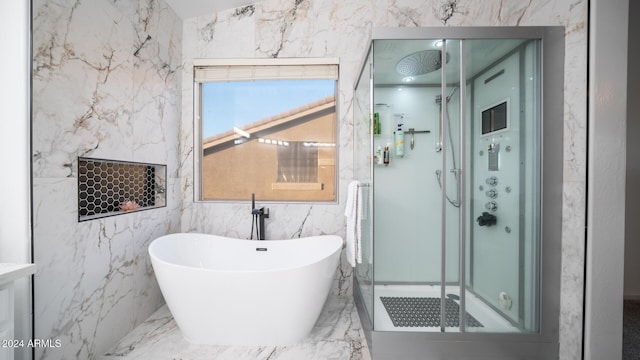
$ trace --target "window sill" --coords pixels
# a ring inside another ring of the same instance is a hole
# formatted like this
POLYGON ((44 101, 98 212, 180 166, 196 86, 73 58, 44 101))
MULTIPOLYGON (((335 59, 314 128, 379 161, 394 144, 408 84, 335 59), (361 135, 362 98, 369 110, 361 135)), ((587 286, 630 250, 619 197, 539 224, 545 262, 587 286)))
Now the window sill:
POLYGON ((272 183, 272 190, 297 190, 304 191, 323 190, 323 183, 272 183))

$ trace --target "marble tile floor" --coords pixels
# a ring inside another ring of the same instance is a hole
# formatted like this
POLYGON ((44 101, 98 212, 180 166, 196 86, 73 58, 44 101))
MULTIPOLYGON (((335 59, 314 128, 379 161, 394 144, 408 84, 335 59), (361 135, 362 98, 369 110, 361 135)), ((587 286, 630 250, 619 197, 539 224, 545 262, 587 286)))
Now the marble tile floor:
POLYGON ((162 307, 125 337, 98 360, 158 360, 162 359, 173 360, 197 360, 204 359, 227 360, 365 360, 371 360, 355 305, 351 296, 340 296, 330 295, 315 326, 308 338, 299 343, 285 346, 260 346, 254 347, 234 346, 198 345, 187 342, 182 336, 166 305, 162 307))

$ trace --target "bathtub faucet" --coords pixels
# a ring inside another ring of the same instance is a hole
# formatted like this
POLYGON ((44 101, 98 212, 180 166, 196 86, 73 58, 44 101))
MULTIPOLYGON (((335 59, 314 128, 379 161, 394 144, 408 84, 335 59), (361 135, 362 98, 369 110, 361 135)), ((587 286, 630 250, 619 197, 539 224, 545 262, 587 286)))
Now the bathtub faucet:
POLYGON ((256 230, 256 235, 258 240, 265 240, 265 226, 264 219, 269 217, 269 209, 264 207, 256 208, 255 203, 255 195, 256 194, 252 193, 252 211, 251 211, 253 218, 251 234, 251 239, 253 239, 254 231, 254 227, 256 230))

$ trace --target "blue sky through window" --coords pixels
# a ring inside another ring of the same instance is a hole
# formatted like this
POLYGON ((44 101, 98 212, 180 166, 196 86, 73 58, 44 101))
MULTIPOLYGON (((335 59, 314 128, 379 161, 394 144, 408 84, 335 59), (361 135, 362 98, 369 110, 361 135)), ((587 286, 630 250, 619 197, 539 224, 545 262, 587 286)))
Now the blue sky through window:
POLYGON ((255 81, 212 82, 204 83, 202 89, 202 137, 206 138, 271 116, 276 115, 309 103, 335 94, 336 80, 259 80, 255 81))

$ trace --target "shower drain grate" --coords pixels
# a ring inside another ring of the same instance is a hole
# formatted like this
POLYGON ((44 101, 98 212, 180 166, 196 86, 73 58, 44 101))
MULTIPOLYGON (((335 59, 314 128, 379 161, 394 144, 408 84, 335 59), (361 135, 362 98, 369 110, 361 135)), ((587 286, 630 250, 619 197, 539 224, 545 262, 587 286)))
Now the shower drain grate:
MULTIPOLYGON (((380 297, 381 300, 395 327, 440 327, 440 298, 434 297, 380 297)), ((447 297, 445 305, 445 327, 460 327, 459 315, 460 311, 459 305, 453 300, 447 297)), ((483 327, 483 325, 468 313, 466 315, 467 327, 483 327)))

